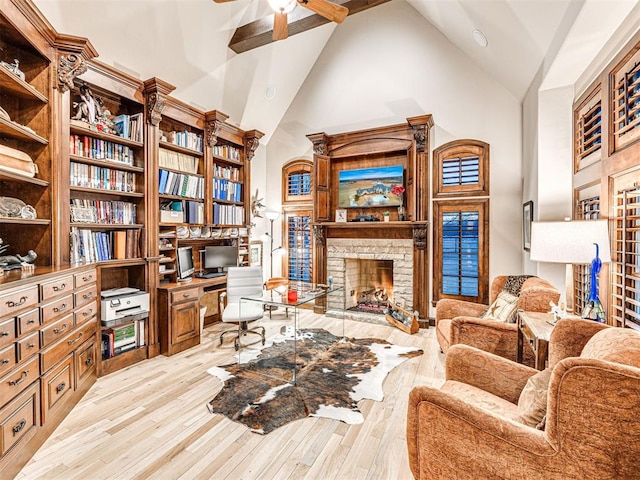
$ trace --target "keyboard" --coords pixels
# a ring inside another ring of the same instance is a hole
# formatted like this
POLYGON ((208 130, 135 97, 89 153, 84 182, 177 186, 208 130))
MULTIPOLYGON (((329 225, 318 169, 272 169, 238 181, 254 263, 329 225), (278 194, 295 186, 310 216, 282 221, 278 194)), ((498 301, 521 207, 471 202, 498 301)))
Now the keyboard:
POLYGON ((197 279, 198 278, 203 278, 208 279, 220 277, 227 275, 223 272, 210 272, 208 273, 200 273, 196 274, 197 279))

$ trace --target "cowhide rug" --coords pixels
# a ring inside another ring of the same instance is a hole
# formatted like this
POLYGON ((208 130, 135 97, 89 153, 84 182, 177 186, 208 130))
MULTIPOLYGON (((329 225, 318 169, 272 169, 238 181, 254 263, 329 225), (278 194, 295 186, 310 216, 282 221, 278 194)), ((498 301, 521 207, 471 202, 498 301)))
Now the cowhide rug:
MULTIPOLYGON (((207 371, 224 381, 223 389, 207 406, 212 413, 221 413, 233 420, 245 424, 254 432, 266 434, 291 421, 309 416, 318 416, 337 419, 349 424, 362 423, 364 419, 356 402, 365 398, 381 401, 383 397, 382 384, 388 372, 409 358, 420 355, 424 352, 416 348, 393 345, 384 340, 373 338, 358 339, 352 338, 342 339, 322 329, 306 329, 298 331, 297 344, 297 380, 295 385, 284 379, 290 379, 293 366, 293 329, 289 329, 246 363, 211 368, 207 371)), ((241 359, 247 356, 243 348, 241 359)))

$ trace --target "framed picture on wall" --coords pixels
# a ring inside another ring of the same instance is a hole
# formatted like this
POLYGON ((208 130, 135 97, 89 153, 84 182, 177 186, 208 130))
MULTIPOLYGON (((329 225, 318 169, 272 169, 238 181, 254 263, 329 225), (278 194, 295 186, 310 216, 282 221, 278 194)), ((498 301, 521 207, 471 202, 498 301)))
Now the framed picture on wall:
POLYGON ((523 204, 522 236, 523 240, 523 249, 526 251, 530 251, 531 243, 531 226, 533 219, 533 201, 529 201, 523 204))
POLYGON ((249 248, 249 260, 250 266, 262 266, 262 240, 251 240, 249 248))

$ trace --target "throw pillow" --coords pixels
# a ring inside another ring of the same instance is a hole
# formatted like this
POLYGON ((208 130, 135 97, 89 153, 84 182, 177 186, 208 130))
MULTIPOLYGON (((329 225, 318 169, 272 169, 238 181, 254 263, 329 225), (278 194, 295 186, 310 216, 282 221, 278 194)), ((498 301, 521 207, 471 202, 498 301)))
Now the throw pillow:
POLYGON ((547 401, 547 392, 552 371, 551 367, 544 370, 530 377, 522 391, 518 401, 517 409, 518 413, 516 420, 528 426, 535 428, 542 424, 542 422, 546 415, 547 401))
POLYGON ((528 279, 534 277, 530 275, 510 275, 507 279, 504 286, 503 285, 503 290, 508 292, 514 295, 519 296, 521 291, 522 286, 528 279))
POLYGON ((506 323, 515 323, 517 312, 517 305, 518 297, 515 296, 505 291, 501 291, 482 317, 484 319, 492 319, 505 322, 506 323))

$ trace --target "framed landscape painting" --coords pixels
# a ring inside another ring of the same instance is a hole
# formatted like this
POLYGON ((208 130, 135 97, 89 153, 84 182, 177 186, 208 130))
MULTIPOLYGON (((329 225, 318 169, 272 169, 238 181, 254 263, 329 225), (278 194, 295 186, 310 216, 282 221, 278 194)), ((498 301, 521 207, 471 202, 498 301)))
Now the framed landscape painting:
POLYGON ((533 201, 529 201, 523 204, 522 236, 523 240, 523 249, 526 251, 530 251, 531 243, 531 226, 533 219, 533 201))
POLYGON ((249 248, 249 260, 250 266, 262 266, 262 241, 258 240, 251 240, 249 248))

